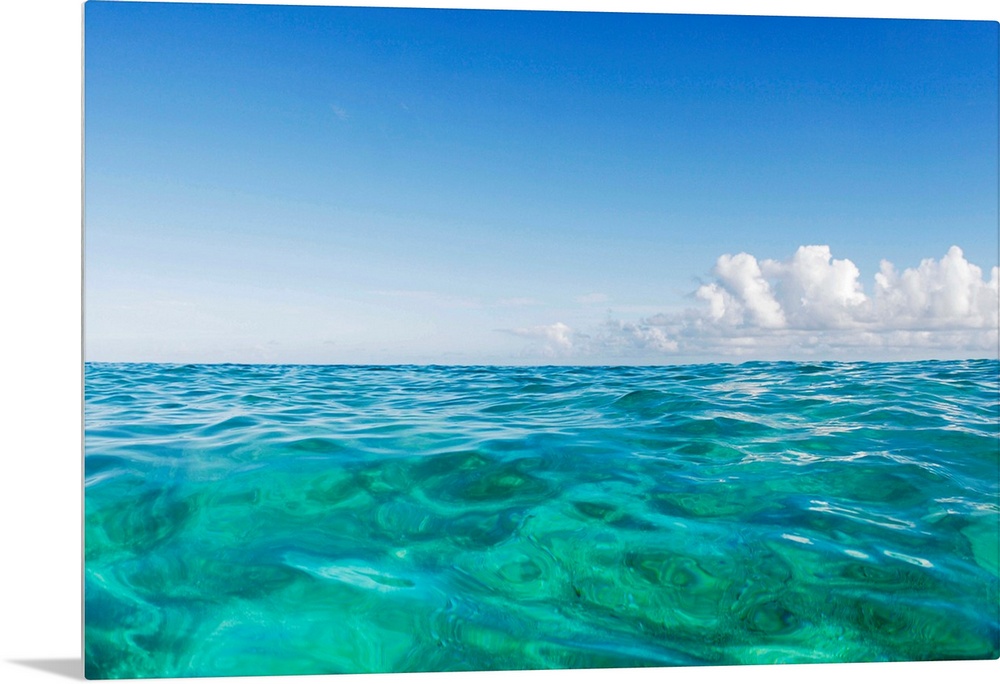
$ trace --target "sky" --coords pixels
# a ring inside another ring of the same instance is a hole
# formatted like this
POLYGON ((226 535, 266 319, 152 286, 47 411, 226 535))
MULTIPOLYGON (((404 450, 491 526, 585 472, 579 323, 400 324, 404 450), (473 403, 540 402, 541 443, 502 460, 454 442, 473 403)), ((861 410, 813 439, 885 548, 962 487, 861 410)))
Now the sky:
POLYGON ((998 26, 996 22, 135 3, 89 1, 85 5, 84 351, 88 361, 292 363, 659 364, 767 359, 894 359, 998 356, 998 26))

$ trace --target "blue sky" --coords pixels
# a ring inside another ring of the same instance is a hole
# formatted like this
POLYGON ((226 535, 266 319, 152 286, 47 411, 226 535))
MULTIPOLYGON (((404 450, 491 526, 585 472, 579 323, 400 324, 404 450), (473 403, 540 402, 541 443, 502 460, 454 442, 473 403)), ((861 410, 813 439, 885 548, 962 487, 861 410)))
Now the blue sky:
POLYGON ((996 355, 997 175, 997 24, 993 22, 700 16, 91 2, 85 4, 85 349, 88 360, 357 363, 666 363, 754 358, 892 358, 996 355), (875 279, 885 259, 896 267, 881 289, 875 279), (756 315, 775 305, 783 312, 777 320, 756 315))

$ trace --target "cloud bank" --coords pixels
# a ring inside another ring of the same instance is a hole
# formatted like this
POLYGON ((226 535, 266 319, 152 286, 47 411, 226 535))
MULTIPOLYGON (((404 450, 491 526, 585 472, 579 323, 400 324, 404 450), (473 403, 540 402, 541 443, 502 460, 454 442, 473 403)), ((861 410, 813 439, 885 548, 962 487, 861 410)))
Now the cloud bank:
POLYGON ((919 265, 901 271, 884 259, 869 291, 864 288, 858 268, 850 260, 834 258, 828 245, 801 246, 787 261, 760 260, 748 253, 720 255, 708 281, 691 293, 696 306, 679 313, 657 315, 635 321, 608 319, 597 332, 584 336, 566 326, 548 331, 550 349, 562 355, 641 358, 656 361, 678 356, 758 358, 923 358, 996 357, 1000 340, 1000 275, 994 266, 986 279, 981 268, 965 259, 962 249, 953 245, 941 259, 924 259, 919 265))
POLYGON ((532 340, 532 344, 528 352, 547 358, 565 357, 569 355, 575 350, 580 352, 581 346, 573 339, 577 336, 569 325, 559 322, 553 324, 511 329, 503 331, 532 340))
POLYGON ((998 269, 993 267, 989 281, 984 281, 982 270, 965 259, 961 249, 955 245, 938 261, 925 258, 917 268, 908 268, 900 274, 890 262, 883 260, 871 296, 865 294, 857 267, 850 260, 833 258, 828 246, 803 246, 786 262, 767 260, 759 263, 755 257, 745 253, 721 256, 714 269, 715 281, 698 288, 695 295, 709 305, 708 316, 699 318, 723 329, 850 330, 877 332, 912 330, 961 330, 996 329, 998 325, 998 269))

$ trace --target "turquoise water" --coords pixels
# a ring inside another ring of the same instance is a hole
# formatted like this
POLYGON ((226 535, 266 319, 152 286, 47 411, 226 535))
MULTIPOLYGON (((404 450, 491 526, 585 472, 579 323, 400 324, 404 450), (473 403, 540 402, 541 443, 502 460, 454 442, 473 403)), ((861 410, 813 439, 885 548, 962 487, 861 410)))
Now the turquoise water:
POLYGON ((763 363, 666 367, 418 367, 87 364, 85 371, 85 644, 87 677, 106 678, 997 658, 1000 653, 998 578, 998 430, 998 361, 904 363, 763 363))

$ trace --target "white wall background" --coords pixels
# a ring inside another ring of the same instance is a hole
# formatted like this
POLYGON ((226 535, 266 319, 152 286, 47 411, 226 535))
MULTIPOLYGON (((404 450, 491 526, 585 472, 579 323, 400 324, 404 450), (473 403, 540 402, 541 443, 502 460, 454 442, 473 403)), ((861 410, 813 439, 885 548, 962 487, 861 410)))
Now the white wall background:
MULTIPOLYGON (((2 282, 0 361, 0 555, 0 682, 55 682, 81 678, 81 356, 80 352, 81 248, 81 61, 82 3, 77 0, 15 0, 0 9, 0 164, 3 173, 0 185, 0 278, 2 282)), ((953 663, 715 668, 373 676, 241 678, 240 682, 453 682, 586 683, 625 678, 633 682, 716 683, 738 680, 755 683, 870 681, 951 681, 966 684, 1000 681, 1000 661, 953 663)), ((728 0, 624 0, 613 5, 609 0, 493 0, 385 2, 354 0, 345 4, 527 9, 650 10, 706 13, 988 19, 1000 18, 1000 4, 959 0, 930 2, 871 0, 728 0)), ((293 4, 334 4, 306 0, 293 4)))

